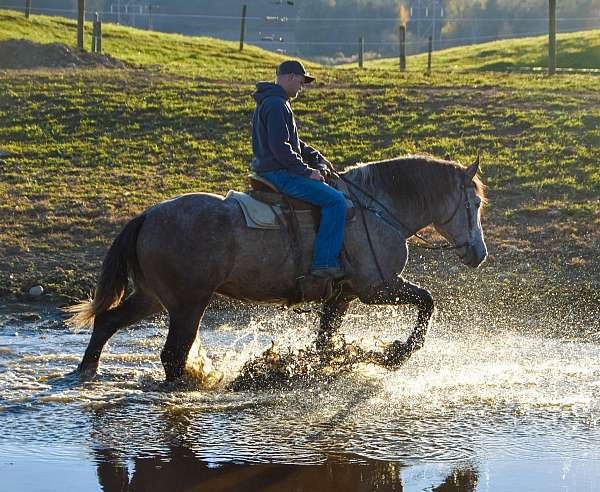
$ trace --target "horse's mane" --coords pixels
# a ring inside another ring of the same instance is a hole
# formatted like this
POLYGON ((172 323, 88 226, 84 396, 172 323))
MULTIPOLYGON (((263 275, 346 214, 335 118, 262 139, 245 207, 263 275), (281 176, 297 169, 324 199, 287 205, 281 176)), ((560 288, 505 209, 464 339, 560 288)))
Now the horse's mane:
MULTIPOLYGON (((357 184, 380 190, 395 198, 410 202, 422 208, 445 199, 453 189, 453 187, 464 174, 466 168, 453 161, 437 159, 426 155, 411 155, 394 159, 357 164, 345 173, 350 179, 355 178, 357 184)), ((477 194, 481 199, 483 203, 487 203, 485 192, 485 187, 478 175, 473 180, 477 194)))

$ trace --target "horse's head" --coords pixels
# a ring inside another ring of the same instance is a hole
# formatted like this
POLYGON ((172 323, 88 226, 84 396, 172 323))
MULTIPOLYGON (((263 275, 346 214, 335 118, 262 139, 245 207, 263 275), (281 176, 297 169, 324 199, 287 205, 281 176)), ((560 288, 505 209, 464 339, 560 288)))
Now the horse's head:
POLYGON ((455 190, 445 210, 445 215, 441 214, 439 221, 434 222, 435 229, 458 248, 456 250, 462 262, 471 267, 477 268, 487 257, 487 249, 481 223, 481 210, 486 200, 484 192, 484 187, 478 176, 479 160, 479 155, 476 162, 462 172, 459 179, 455 190))

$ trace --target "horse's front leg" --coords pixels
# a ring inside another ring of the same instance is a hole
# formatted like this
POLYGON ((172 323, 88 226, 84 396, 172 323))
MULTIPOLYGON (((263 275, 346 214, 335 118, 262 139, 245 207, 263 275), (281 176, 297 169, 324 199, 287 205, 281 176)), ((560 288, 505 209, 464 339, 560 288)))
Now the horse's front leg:
POLYGON ((396 305, 409 304, 417 305, 418 311, 417 324, 405 343, 395 341, 387 347, 384 352, 382 361, 385 365, 398 366, 405 362, 414 352, 423 347, 426 335, 434 308, 433 298, 430 292, 399 277, 379 288, 373 295, 360 300, 367 304, 392 304, 396 305))

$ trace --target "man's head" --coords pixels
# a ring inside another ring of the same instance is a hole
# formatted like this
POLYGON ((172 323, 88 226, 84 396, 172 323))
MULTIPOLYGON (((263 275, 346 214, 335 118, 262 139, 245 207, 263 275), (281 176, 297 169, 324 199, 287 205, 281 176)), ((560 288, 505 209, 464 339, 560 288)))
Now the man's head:
POLYGON ((277 84, 283 87, 290 98, 295 98, 298 94, 304 84, 312 83, 315 80, 305 69, 303 65, 298 61, 292 60, 288 60, 281 63, 277 69, 277 84))

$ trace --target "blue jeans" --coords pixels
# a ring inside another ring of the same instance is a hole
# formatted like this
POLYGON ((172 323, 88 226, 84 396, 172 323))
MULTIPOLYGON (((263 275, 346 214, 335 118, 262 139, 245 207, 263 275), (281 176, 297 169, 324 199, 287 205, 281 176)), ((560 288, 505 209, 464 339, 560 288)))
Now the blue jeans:
POLYGON ((314 246, 312 269, 339 267, 338 256, 341 250, 343 241, 347 206, 346 199, 342 193, 320 181, 297 175, 284 170, 278 170, 260 173, 267 179, 275 185, 281 193, 296 198, 300 199, 317 206, 321 207, 321 219, 314 246))

